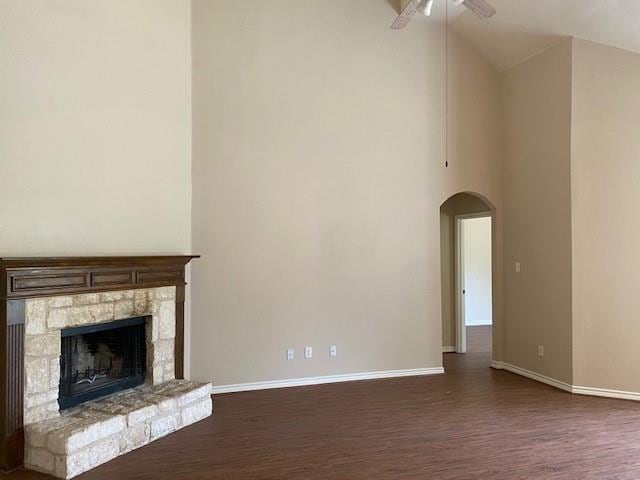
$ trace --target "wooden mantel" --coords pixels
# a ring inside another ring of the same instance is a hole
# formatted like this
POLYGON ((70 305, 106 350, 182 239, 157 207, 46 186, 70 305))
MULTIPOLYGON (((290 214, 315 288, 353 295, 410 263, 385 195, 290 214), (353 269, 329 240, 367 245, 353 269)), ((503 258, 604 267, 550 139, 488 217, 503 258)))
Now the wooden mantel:
POLYGON ((184 378, 184 312, 185 266, 198 255, 151 255, 145 256, 46 257, 24 258, 0 258, 0 365, 0 409, 2 413, 0 421, 0 469, 9 470, 23 463, 24 435, 22 421, 24 393, 24 300, 30 298, 70 295, 106 291, 140 289, 168 286, 176 286, 176 310, 175 371, 176 378, 184 378))

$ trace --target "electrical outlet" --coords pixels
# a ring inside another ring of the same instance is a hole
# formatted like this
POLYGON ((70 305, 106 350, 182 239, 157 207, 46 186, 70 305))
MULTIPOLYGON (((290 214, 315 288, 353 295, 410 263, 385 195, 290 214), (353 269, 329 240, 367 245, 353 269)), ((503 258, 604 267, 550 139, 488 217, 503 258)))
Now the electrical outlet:
POLYGON ((305 353, 304 351, 305 358, 312 358, 312 347, 310 346, 306 346, 305 349, 305 353))
POLYGON ((538 345, 538 355, 539 357, 543 357, 544 355, 544 345, 538 345))
POLYGON ((287 360, 293 360, 295 357, 295 351, 293 348, 289 348, 288 350, 287 348, 287 360))
POLYGON ((337 355, 337 346, 335 345, 331 345, 330 348, 330 357, 336 357, 337 355))
POLYGON ((515 262, 515 271, 516 273, 520 273, 521 271, 521 263, 519 262, 515 262))

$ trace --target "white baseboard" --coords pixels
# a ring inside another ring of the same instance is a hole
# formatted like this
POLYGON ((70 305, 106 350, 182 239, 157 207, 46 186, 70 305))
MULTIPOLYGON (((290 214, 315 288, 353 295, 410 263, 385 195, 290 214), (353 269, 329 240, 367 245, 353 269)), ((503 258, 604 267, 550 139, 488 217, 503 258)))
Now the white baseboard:
POLYGON ((445 353, 455 353, 456 351, 456 347, 454 346, 443 346, 442 348, 442 352, 445 353))
POLYGON ((491 360, 490 365, 491 368, 497 369, 499 370, 504 369, 504 363, 503 361, 499 361, 491 360))
POLYGON ((280 388, 314 385, 343 382, 389 378, 443 374, 444 372, 444 367, 435 367, 433 368, 424 368, 400 370, 380 371, 312 377, 247 383, 213 386, 212 393, 217 394, 258 390, 280 388))
POLYGON ((572 385, 556 379, 510 364, 506 362, 499 362, 491 361, 491 367, 498 369, 503 369, 530 379, 535 380, 568 392, 572 392, 572 385))
POLYGON ((640 401, 640 392, 635 392, 615 390, 591 387, 573 386, 572 393, 583 395, 595 396, 628 400, 640 401))
MULTIPOLYGON (((248 391, 314 385, 343 382, 402 377, 444 374, 444 368, 440 367, 428 368, 367 372, 347 374, 268 381, 214 386, 212 390, 212 394, 217 394, 248 391)), ((559 380, 517 366, 506 362, 492 360, 490 366, 495 369, 505 370, 574 394, 640 401, 640 392, 625 391, 591 387, 575 386, 559 380)))
POLYGON ((572 385, 562 381, 501 361, 497 361, 491 360, 491 367, 495 369, 503 369, 511 372, 546 384, 574 394, 611 398, 629 400, 640 401, 640 392, 634 392, 608 389, 592 387, 587 387, 572 385))

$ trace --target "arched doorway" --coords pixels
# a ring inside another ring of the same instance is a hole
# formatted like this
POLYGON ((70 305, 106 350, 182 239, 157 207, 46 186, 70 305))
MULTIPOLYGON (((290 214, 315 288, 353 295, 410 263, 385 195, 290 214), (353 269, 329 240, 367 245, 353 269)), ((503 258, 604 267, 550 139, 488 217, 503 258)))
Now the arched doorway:
MULTIPOLYGON (((440 207, 441 263, 442 339, 443 353, 466 353, 469 347, 470 352, 491 354, 492 344, 494 310, 493 281, 496 270, 496 260, 493 254, 493 247, 495 243, 495 209, 491 203, 481 195, 469 192, 461 192, 448 198, 440 207)), ((490 354, 486 360, 490 362, 490 354)))

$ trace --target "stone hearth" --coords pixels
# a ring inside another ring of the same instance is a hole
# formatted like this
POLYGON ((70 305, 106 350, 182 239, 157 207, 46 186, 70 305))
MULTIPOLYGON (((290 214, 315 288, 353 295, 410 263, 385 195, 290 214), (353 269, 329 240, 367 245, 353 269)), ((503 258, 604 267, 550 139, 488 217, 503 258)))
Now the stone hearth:
POLYGON ((146 385, 89 402, 65 411, 58 417, 35 423, 26 427, 26 444, 25 467, 53 475, 60 478, 70 478, 186 426, 210 416, 212 412, 211 384, 182 380, 173 380, 159 385, 146 385))

